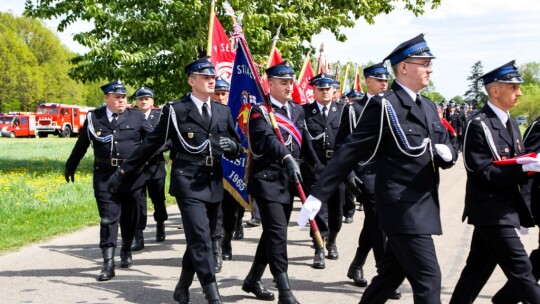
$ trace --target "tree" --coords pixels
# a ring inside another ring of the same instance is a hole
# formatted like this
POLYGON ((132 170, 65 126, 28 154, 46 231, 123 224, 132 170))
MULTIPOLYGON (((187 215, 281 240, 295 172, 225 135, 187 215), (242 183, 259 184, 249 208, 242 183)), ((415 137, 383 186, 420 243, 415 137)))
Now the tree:
POLYGON ((460 104, 464 104, 464 101, 462 96, 457 95, 455 96, 450 100, 453 100, 455 103, 460 104))
POLYGON ((440 103, 441 102, 445 99, 440 93, 436 92, 434 84, 432 81, 433 80, 429 80, 428 86, 421 91, 423 91, 422 94, 429 98, 431 100, 436 103, 440 103))
MULTIPOLYGON (((74 57, 71 61, 76 65, 70 72, 70 78, 85 81, 121 78, 127 83, 136 86, 146 84, 152 87, 160 97, 176 98, 188 89, 183 71, 184 66, 205 52, 207 37, 210 0, 181 1, 177 0, 111 0, 91 1, 69 0, 26 0, 25 15, 38 18, 63 18, 57 28, 60 32, 74 22, 80 20, 93 22, 94 29, 76 34, 73 39, 90 49, 88 53, 74 57)), ((290 60, 294 66, 300 68, 302 64, 302 56, 308 51, 304 44, 311 41, 311 37, 325 29, 330 30, 338 41, 346 41, 346 36, 340 31, 347 27, 353 27, 357 19, 363 18, 370 23, 374 23, 374 17, 382 13, 387 14, 394 9, 396 3, 402 3, 404 8, 416 15, 423 14, 425 7, 437 8, 442 0, 343 0, 322 2, 313 0, 230 0, 231 7, 244 13, 243 28, 256 62, 264 62, 270 50, 271 40, 280 24, 282 28, 278 47, 284 57, 290 60)), ((216 8, 221 21, 226 29, 232 29, 230 18, 223 16, 223 3, 218 0, 216 8)))
POLYGON ((531 62, 523 64, 519 67, 519 71, 521 76, 524 81, 525 84, 535 84, 540 85, 540 63, 536 62, 531 62))
POLYGON ((484 87, 482 82, 480 78, 483 74, 483 67, 481 61, 476 61, 471 70, 471 75, 466 79, 472 82, 471 83, 468 90, 464 93, 464 101, 471 105, 473 109, 477 109, 482 106, 487 102, 487 95, 484 91, 484 87))
POLYGON ((529 84, 525 83, 520 87, 523 95, 519 99, 517 106, 510 110, 511 116, 516 117, 523 114, 528 116, 528 123, 535 120, 540 114, 540 84, 531 83, 529 84))
POLYGON ((69 63, 67 58, 75 56, 65 48, 55 34, 44 26, 41 21, 24 17, 16 17, 9 13, 0 13, 0 69, 2 73, 0 77, 0 112, 9 111, 34 111, 40 102, 59 102, 71 104, 80 104, 84 94, 83 85, 68 77, 69 63))

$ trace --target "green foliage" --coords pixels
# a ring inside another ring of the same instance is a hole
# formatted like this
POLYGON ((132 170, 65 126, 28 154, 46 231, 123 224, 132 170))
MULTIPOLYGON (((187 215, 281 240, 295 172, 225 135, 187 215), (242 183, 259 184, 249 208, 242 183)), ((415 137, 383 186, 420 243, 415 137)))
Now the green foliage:
MULTIPOLYGON (((120 78, 132 86, 149 85, 164 99, 177 98, 188 89, 183 69, 185 65, 206 52, 210 0, 173 1, 119 0, 86 1, 74 0, 27 0, 25 14, 32 17, 48 19, 62 18, 57 30, 61 31, 77 20, 93 22, 94 29, 76 34, 73 39, 91 49, 88 53, 71 58, 74 65, 69 74, 71 78, 84 81, 120 78)), ((282 27, 278 47, 284 58, 290 60, 294 66, 300 68, 302 64, 302 56, 308 52, 305 43, 311 42, 311 37, 325 29, 330 30, 338 41, 345 41, 347 37, 340 31, 347 27, 353 27, 357 19, 362 18, 372 24, 376 15, 390 13, 398 3, 416 15, 424 13, 424 7, 435 8, 440 5, 440 0, 403 0, 399 1, 383 0, 354 0, 321 2, 312 0, 231 0, 230 4, 238 12, 245 13, 242 21, 245 34, 256 62, 264 65, 272 44, 271 40, 281 23, 282 27)), ((226 30, 232 30, 232 22, 229 17, 224 16, 222 2, 218 0, 216 8, 221 22, 226 30)))
POLYGON ((86 104, 81 102, 84 98, 85 94, 84 86, 69 77, 67 73, 71 66, 67 60, 75 54, 66 49, 57 37, 38 20, 24 17, 16 17, 9 13, 0 13, 0 68, 3 72, 0 76, 0 112, 17 111, 34 111, 40 102, 58 102, 70 104, 86 104))
POLYGON ((526 83, 521 86, 522 95, 519 99, 517 106, 510 110, 511 116, 516 117, 520 115, 528 115, 528 123, 532 122, 535 119, 540 116, 540 84, 534 83, 526 83))
POLYGON ((466 79, 470 81, 469 89, 465 92, 464 97, 464 101, 472 106, 473 109, 477 109, 481 107, 486 103, 487 99, 487 95, 484 90, 484 86, 482 82, 479 78, 483 75, 483 67, 481 61, 476 61, 471 70, 471 75, 466 79))
POLYGON ((519 69, 520 74, 525 84, 533 84, 540 85, 540 63, 536 62, 529 62, 531 63, 526 63, 520 66, 519 69))
MULTIPOLYGON (((0 218, 0 234, 2 238, 0 245, 0 251, 17 248, 32 242, 43 240, 62 233, 71 232, 86 226, 99 224, 99 216, 93 191, 92 179, 93 167, 93 150, 89 149, 79 165, 75 177, 75 183, 66 183, 63 175, 65 163, 77 139, 54 138, 20 139, 0 138, 0 218)), ((167 194, 167 200, 170 204, 175 199, 167 194)), ((167 179, 166 189, 169 184, 167 179)), ((152 203, 147 207, 152 208, 152 203)), ((169 172, 170 167, 166 166, 169 172)))
POLYGON ((457 95, 452 98, 452 99, 455 103, 460 104, 464 104, 464 101, 462 96, 457 95))

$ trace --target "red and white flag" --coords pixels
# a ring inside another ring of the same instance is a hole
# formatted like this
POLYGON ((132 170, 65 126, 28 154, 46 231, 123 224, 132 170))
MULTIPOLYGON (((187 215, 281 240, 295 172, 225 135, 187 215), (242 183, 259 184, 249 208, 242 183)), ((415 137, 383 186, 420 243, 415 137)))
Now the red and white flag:
POLYGON ((355 78, 353 88, 355 90, 363 93, 363 90, 361 84, 361 79, 358 66, 356 66, 355 78))
POLYGON ((293 93, 293 100, 299 100, 301 104, 306 104, 314 102, 313 88, 310 84, 309 80, 315 76, 311 63, 309 56, 305 60, 304 66, 300 74, 296 83, 297 85, 293 93))
POLYGON ((233 65, 235 57, 235 52, 227 35, 217 17, 218 16, 214 16, 214 20, 212 38, 212 45, 211 62, 215 67, 217 75, 222 75, 220 76, 230 83, 232 72, 233 65))

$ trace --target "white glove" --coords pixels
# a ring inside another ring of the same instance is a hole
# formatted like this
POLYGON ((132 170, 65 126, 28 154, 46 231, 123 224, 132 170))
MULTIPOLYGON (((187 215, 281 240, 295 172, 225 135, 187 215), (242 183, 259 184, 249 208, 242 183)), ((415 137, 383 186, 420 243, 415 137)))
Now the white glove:
POLYGON ((441 158, 443 161, 448 162, 452 161, 452 154, 448 146, 444 144, 435 144, 435 149, 437 153, 441 158))
POLYGON ((297 222, 300 227, 304 227, 310 221, 308 220, 313 220, 320 209, 321 205, 321 201, 319 200, 315 197, 310 195, 306 200, 302 206, 297 222))
POLYGON ((520 158, 516 158, 516 163, 519 164, 525 164, 537 162, 540 161, 535 157, 518 157, 520 158))
POLYGON ((529 172, 527 171, 536 172, 540 172, 540 162, 536 161, 537 162, 532 162, 525 164, 522 165, 522 168, 523 172, 529 172))

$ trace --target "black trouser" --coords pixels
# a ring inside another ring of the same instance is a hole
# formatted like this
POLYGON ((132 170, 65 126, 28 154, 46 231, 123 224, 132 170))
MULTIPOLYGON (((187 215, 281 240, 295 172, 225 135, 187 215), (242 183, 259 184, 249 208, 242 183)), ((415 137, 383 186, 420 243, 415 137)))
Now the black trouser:
POLYGON ((259 208, 257 203, 254 199, 252 203, 251 217, 254 218, 260 219, 261 217, 259 208))
POLYGON ((220 205, 219 203, 212 203, 206 202, 193 198, 185 198, 177 197, 177 203, 181 212, 183 222, 186 241, 186 250, 183 256, 182 263, 183 270, 193 273, 196 272, 202 287, 215 281, 214 266, 212 246, 211 242, 217 220, 217 216, 220 205))
POLYGON ((222 202, 223 222, 223 229, 225 232, 229 232, 233 233, 241 222, 245 210, 243 206, 240 205, 232 195, 228 192, 224 190, 224 196, 222 202))
POLYGON ((356 200, 354 193, 350 191, 347 189, 345 189, 345 197, 343 207, 343 216, 348 217, 353 217, 355 213, 355 209, 356 205, 355 204, 355 198, 356 200))
POLYGON ((498 264, 504 273, 516 294, 525 303, 540 303, 540 288, 532 274, 532 268, 530 260, 519 237, 516 232, 515 228, 511 226, 475 226, 472 237, 470 251, 465 265, 451 298, 450 303, 473 303, 476 298, 498 264))
POLYGON ((440 304, 441 284, 441 274, 436 255, 434 243, 431 235, 419 235, 387 233, 387 244, 385 253, 377 270, 378 274, 373 279, 371 283, 366 289, 359 303, 374 304, 385 303, 406 277, 411 285, 415 304, 440 304))
POLYGON ((359 237, 358 244, 359 253, 362 255, 358 257, 364 262, 372 248, 377 266, 384 256, 386 241, 386 236, 384 232, 377 227, 374 194, 362 193, 359 197, 361 203, 363 204, 365 217, 362 230, 359 237))
POLYGON ((270 201, 255 197, 258 203, 263 231, 258 244, 254 260, 258 264, 264 265, 268 264, 271 272, 274 277, 283 272, 287 272, 288 268, 287 243, 287 229, 291 214, 293 197, 290 198, 291 203, 285 204, 270 201))
POLYGON ((168 218, 168 214, 166 208, 165 199, 165 177, 157 179, 150 179, 145 182, 144 190, 141 194, 141 199, 139 205, 139 220, 137 225, 137 229, 142 230, 146 229, 147 221, 147 195, 151 199, 154 209, 153 217, 156 222, 165 222, 168 218))
POLYGON ((117 247, 118 231, 118 226, 121 230, 122 240, 131 241, 135 234, 135 229, 138 222, 139 213, 136 207, 141 198, 142 188, 138 188, 129 192, 112 193, 105 191, 93 191, 97 202, 100 219, 100 248, 117 247))

